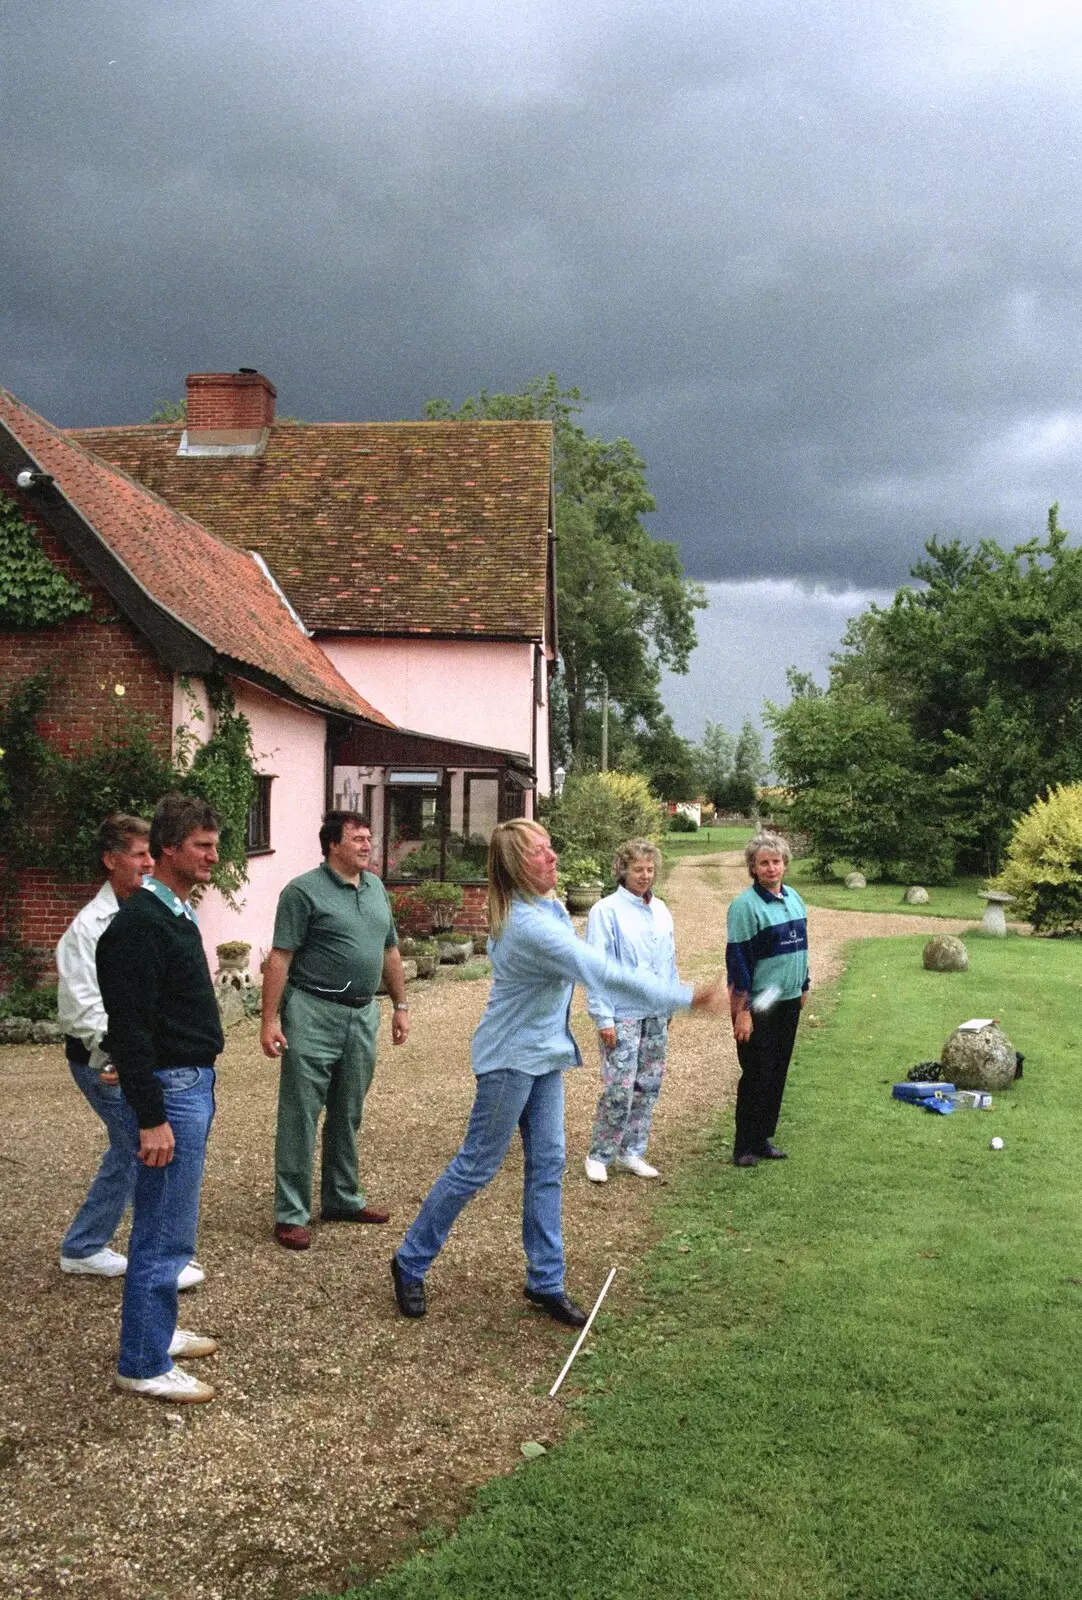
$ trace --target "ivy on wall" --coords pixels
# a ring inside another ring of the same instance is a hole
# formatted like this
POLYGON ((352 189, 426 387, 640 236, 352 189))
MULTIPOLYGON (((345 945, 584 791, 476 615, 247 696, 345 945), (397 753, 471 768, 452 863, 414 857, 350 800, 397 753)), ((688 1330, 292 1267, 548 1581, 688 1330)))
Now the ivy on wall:
POLYGON ((247 879, 246 831, 248 812, 257 791, 250 726, 221 677, 206 680, 214 724, 208 741, 179 740, 176 761, 166 758, 154 741, 149 721, 117 706, 112 718, 87 747, 68 753, 59 750, 38 731, 38 721, 58 680, 58 674, 48 669, 18 683, 0 712, 0 911, 6 934, 0 940, 0 963, 22 982, 32 978, 32 957, 12 934, 18 868, 48 868, 70 881, 90 882, 101 874, 96 845, 99 824, 105 815, 118 811, 149 817, 161 795, 174 790, 198 796, 212 804, 220 819, 219 860, 211 879, 230 904, 247 879))
POLYGON ((43 551, 33 528, 22 516, 17 506, 9 497, 0 492, 0 627, 27 628, 56 625, 76 616, 88 614, 91 608, 90 597, 75 583, 57 569, 43 551))

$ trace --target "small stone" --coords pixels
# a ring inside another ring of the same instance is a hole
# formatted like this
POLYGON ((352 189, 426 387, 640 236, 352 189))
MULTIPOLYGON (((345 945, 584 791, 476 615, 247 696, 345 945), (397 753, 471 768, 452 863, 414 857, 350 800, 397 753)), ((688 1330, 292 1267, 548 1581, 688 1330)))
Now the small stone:
POLYGON ((853 890, 863 890, 867 888, 867 881, 865 876, 856 870, 846 875, 844 882, 845 888, 853 890))
POLYGON ((969 963, 968 950, 963 942, 955 936, 947 935, 937 935, 927 941, 923 951, 922 959, 924 968, 931 971, 946 972, 967 971, 969 963))
POLYGON ((48 1021, 39 1021, 32 1023, 30 1031, 30 1042, 37 1044, 53 1044, 61 1042, 64 1036, 58 1024, 48 1021))
POLYGON ((903 903, 913 905, 923 905, 929 903, 929 895, 927 890, 921 886, 914 885, 906 888, 903 897, 903 903))

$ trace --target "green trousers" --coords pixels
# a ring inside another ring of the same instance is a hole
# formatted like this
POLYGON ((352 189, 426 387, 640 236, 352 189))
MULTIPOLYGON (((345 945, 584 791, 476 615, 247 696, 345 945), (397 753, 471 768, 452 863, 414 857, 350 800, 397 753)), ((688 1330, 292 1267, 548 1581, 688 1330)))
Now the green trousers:
POLYGON ((316 1134, 320 1113, 325 1110, 322 1143, 321 1210, 340 1213, 360 1210, 366 1201, 358 1188, 357 1139, 362 1123, 364 1100, 374 1074, 380 1007, 375 1001, 362 1010, 345 1007, 287 986, 281 1010, 282 1029, 289 1043, 281 1062, 275 1156, 276 1171, 275 1220, 280 1223, 305 1225, 310 1219, 316 1134))

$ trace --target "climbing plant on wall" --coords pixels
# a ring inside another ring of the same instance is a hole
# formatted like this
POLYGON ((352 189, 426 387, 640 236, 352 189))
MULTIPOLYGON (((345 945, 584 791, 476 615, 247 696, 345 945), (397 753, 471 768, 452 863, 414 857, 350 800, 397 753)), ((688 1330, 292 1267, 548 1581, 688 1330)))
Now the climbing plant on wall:
POLYGON ((34 529, 22 516, 17 506, 9 497, 0 492, 0 627, 27 628, 55 625, 91 611, 90 597, 75 583, 56 568, 42 549, 34 529))

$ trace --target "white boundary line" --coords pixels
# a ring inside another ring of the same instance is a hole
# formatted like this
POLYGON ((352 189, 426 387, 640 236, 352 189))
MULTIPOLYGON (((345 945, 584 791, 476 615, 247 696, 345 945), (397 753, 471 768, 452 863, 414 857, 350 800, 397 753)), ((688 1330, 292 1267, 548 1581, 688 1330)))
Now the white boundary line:
POLYGON ((591 1326, 614 1279, 617 1270, 614 1266, 610 1271, 608 1277, 578 1338, 560 1373, 549 1392, 549 1398, 555 1397, 590 1330, 591 1326))

